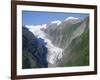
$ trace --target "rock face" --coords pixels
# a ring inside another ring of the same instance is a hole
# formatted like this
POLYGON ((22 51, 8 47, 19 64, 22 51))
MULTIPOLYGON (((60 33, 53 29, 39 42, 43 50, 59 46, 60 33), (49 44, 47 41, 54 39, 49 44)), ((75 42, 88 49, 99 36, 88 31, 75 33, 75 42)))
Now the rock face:
POLYGON ((89 65, 89 17, 87 17, 83 20, 77 19, 79 18, 70 17, 62 21, 53 21, 49 24, 34 26, 27 26, 23 27, 23 68, 34 68, 51 67, 58 67, 75 66, 84 66, 89 65), (25 28, 26 27, 28 28, 25 28))
POLYGON ((22 62, 23 66, 22 67, 23 69, 30 68, 37 68, 48 67, 48 64, 46 59, 47 55, 47 49, 43 44, 45 43, 40 39, 36 38, 33 33, 30 32, 27 28, 23 27, 22 30, 22 46, 23 44, 22 49, 23 49, 22 52, 23 50, 22 55, 23 55, 22 60, 23 58, 22 62))
POLYGON ((59 65, 57 66, 71 66, 76 65, 74 66, 88 65, 89 63, 89 40, 88 42, 89 38, 89 17, 87 17, 83 20, 75 19, 69 18, 71 19, 67 19, 63 21, 62 21, 60 25, 55 25, 54 27, 54 24, 49 26, 46 30, 45 28, 45 31, 48 35, 48 37, 52 42, 54 45, 59 47, 65 50, 63 52, 63 56, 60 63, 60 61, 59 60, 57 64, 59 65))
MULTIPOLYGON (((48 64, 55 64, 59 61, 57 60, 61 60, 62 56, 63 49, 60 48, 52 44, 51 40, 47 38, 47 35, 43 30, 47 29, 46 28, 46 26, 45 26, 39 25, 41 26, 36 27, 38 26, 32 26, 34 27, 30 26, 25 26, 28 27, 29 31, 30 31, 38 38, 40 38, 44 40, 45 44, 44 44, 47 49, 48 49, 47 58, 46 57, 48 64), (32 27, 32 28, 31 29, 31 27, 32 27)), ((40 43, 39 39, 38 40, 40 43)))

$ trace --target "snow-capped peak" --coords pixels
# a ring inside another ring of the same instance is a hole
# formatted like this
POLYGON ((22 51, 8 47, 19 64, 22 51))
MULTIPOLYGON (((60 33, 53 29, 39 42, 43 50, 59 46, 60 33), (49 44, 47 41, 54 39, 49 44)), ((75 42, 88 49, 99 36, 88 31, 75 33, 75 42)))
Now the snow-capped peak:
POLYGON ((51 24, 55 24, 60 25, 61 23, 61 21, 59 20, 55 20, 57 21, 52 21, 51 24))
POLYGON ((42 25, 25 25, 25 27, 29 29, 35 27, 40 27, 42 25))
POLYGON ((25 25, 26 28, 30 29, 34 27, 40 28, 38 27, 45 28, 47 27, 47 24, 43 24, 41 25, 25 25))
POLYGON ((45 29, 47 28, 47 24, 42 24, 41 27, 45 29))
POLYGON ((68 17, 64 20, 78 20, 78 18, 70 16, 71 17, 68 17))

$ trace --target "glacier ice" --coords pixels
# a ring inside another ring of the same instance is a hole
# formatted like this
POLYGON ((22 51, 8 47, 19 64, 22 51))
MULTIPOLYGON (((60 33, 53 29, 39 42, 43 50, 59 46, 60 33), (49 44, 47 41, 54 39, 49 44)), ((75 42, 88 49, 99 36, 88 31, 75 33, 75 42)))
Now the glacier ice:
MULTIPOLYGON (((61 59, 63 55, 63 49, 60 48, 52 44, 51 40, 46 37, 47 34, 42 30, 42 28, 45 29, 47 28, 47 26, 45 23, 44 25, 40 25, 36 26, 32 25, 34 26, 30 25, 32 26, 26 25, 26 26, 29 30, 30 31, 38 38, 41 38, 45 40, 43 41, 47 43, 46 46, 48 48, 47 59, 48 63, 51 64, 57 63, 58 60, 62 60, 61 59)), ((54 21, 53 23, 55 23, 54 21)))

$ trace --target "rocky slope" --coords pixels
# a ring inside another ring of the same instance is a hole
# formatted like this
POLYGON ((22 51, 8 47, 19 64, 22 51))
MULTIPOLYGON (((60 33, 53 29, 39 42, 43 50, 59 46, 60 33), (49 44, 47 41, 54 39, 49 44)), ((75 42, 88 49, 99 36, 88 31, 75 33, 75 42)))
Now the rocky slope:
POLYGON ((66 65, 70 66, 75 65, 77 66, 84 65, 88 64, 87 65, 89 64, 88 56, 89 58, 89 40, 88 42, 89 38, 89 17, 87 17, 83 20, 75 19, 70 18, 65 20, 61 22, 62 23, 58 25, 54 24, 50 25, 49 26, 46 30, 45 28, 45 32, 49 35, 47 37, 51 40, 54 45, 59 47, 63 49, 64 49, 63 54, 62 60, 57 63, 58 65, 59 66, 60 66, 59 64, 63 64, 63 66, 68 66, 66 65), (79 60, 82 62, 77 61, 79 60), (80 46, 82 45, 83 47, 80 46), (86 53, 85 51, 86 49, 86 53), (87 44, 84 44, 85 43, 87 44), (82 51, 84 52, 81 52, 82 51))
MULTIPOLYGON (((57 60, 61 60, 62 56, 63 49, 60 48, 54 45, 48 37, 47 39, 47 34, 42 30, 44 30, 48 27, 41 25, 35 26, 31 25, 33 26, 27 26, 29 25, 26 26, 29 30, 30 31, 38 38, 39 38, 43 39, 45 44, 44 44, 48 51, 47 50, 47 55, 46 59, 48 63, 48 65, 51 64, 57 66, 55 64, 59 61, 57 60)), ((39 39, 38 40, 40 43, 39 39)))
POLYGON ((23 29, 23 68, 34 68, 51 67, 57 67, 74 66, 84 66, 89 65, 89 17, 87 17, 83 20, 78 19, 78 18, 73 17, 69 17, 62 21, 52 21, 51 23, 47 24, 34 26, 34 25, 25 26, 23 29), (26 27, 28 28, 25 28, 26 27))
POLYGON ((35 37, 33 33, 28 30, 27 28, 23 27, 22 30, 22 46, 23 44, 22 49, 23 49, 22 52, 23 50, 22 55, 23 55, 22 60, 22 66, 23 64, 22 68, 24 69, 29 68, 37 68, 48 67, 48 64, 46 59, 47 55, 47 49, 44 45, 44 41, 43 43, 42 39, 39 39, 35 37), (41 45, 40 43, 41 40, 41 45))

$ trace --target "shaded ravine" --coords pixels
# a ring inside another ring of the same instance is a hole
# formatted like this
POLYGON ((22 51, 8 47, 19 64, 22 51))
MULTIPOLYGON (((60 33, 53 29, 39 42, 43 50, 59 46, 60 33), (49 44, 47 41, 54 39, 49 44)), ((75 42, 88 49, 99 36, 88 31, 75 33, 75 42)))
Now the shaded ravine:
POLYGON ((57 65, 58 61, 61 61, 63 54, 63 49, 59 48, 60 47, 54 46, 51 41, 52 40, 49 40, 46 36, 48 35, 41 29, 45 29, 47 27, 45 26, 32 26, 34 27, 30 26, 26 26, 29 30, 30 31, 38 38, 39 38, 43 39, 46 44, 46 46, 48 49, 47 57, 48 67, 55 67, 57 65))

